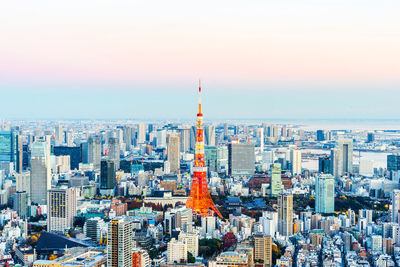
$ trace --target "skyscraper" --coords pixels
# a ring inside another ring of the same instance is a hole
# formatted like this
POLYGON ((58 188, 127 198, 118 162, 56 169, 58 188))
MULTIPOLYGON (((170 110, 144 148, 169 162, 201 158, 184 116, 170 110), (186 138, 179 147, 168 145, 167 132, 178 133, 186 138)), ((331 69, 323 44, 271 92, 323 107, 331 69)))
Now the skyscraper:
POLYGON ((118 170, 119 170, 120 166, 120 146, 119 139, 115 137, 110 137, 109 140, 109 158, 113 160, 115 164, 115 169, 118 170))
POLYGON ((47 192, 51 187, 51 178, 50 155, 50 151, 48 147, 48 143, 44 141, 33 142, 31 156, 31 177, 30 181, 31 185, 31 201, 40 205, 45 205, 47 202, 47 192))
POLYGON ((250 176, 254 175, 255 169, 255 158, 254 145, 247 143, 228 143, 228 172, 230 176, 250 176))
POLYGON ((133 232, 133 227, 132 222, 127 218, 118 218, 111 220, 108 227, 107 246, 107 267, 132 267, 132 254, 133 232))
POLYGON ((137 131, 137 144, 141 144, 146 142, 146 125, 144 123, 140 123, 138 126, 137 131))
POLYGON ((302 171, 301 162, 302 164, 302 157, 301 150, 293 149, 291 150, 290 151, 291 170, 292 175, 300 175, 302 171))
POLYGON ((166 148, 167 146, 167 137, 166 130, 158 130, 156 133, 156 146, 160 148, 166 148))
POLYGON ((134 145, 135 137, 135 131, 136 131, 134 127, 132 126, 124 126, 123 129, 123 136, 124 142, 126 145, 127 150, 132 149, 130 148, 134 145))
POLYGON ((55 126, 55 141, 56 145, 62 145, 64 142, 64 133, 62 125, 59 124, 55 126))
POLYGON ((399 219, 400 205, 400 190, 393 190, 391 198, 392 200, 392 222, 397 223, 399 223, 399 219))
POLYGON ((353 169, 353 141, 350 139, 340 139, 337 143, 336 147, 331 152, 331 157, 333 166, 332 168, 334 177, 337 178, 342 176, 346 173, 352 173, 353 169))
POLYGON ((316 196, 315 199, 315 211, 318 213, 322 213, 326 214, 330 213, 334 213, 334 203, 335 187, 334 182, 335 184, 334 178, 332 175, 328 174, 321 174, 316 178, 315 189, 316 196))
POLYGON ((13 164, 14 169, 18 172, 22 171, 22 141, 21 137, 17 132, 13 131, 0 131, 0 162, 8 162, 13 164))
POLYGON ((90 136, 88 139, 88 162, 89 164, 93 164, 93 166, 95 170, 99 170, 100 169, 101 155, 102 151, 101 138, 100 136, 90 136))
POLYGON ((324 130, 317 130, 316 134, 317 140, 318 141, 324 141, 325 139, 325 135, 324 130))
POLYGON ((278 197, 278 207, 279 205, 278 214, 278 232, 283 236, 291 236, 293 233, 293 195, 289 194, 279 194, 278 197))
POLYGON ((180 171, 180 135, 177 133, 172 133, 168 135, 167 150, 167 157, 168 161, 170 164, 170 171, 175 173, 179 173, 180 171))
POLYGON ((179 129, 180 139, 180 151, 182 152, 186 152, 190 151, 190 128, 181 128, 179 129))
POLYGON ((367 135, 367 142, 369 143, 373 143, 375 140, 375 136, 373 132, 369 132, 367 135))
POLYGON ((48 231, 53 232, 64 232, 69 229, 73 227, 74 216, 76 216, 77 198, 76 188, 55 188, 48 190, 48 219, 47 227, 48 231))
POLYGON ((387 155, 387 170, 390 171, 399 171, 400 169, 400 155, 396 155, 392 154, 394 155, 387 155))
POLYGON ((329 174, 333 174, 331 172, 331 158, 328 156, 322 156, 324 157, 319 157, 319 167, 318 171, 321 173, 329 174))
POLYGON ((254 239, 254 260, 257 262, 262 262, 264 267, 268 267, 273 266, 272 263, 272 238, 271 236, 267 236, 257 235, 254 239))
POLYGON ((104 159, 101 161, 100 182, 100 189, 103 190, 107 190, 108 193, 111 194, 116 184, 116 168, 114 160, 108 159, 104 159))
POLYGON ((216 144, 216 139, 215 126, 213 125, 207 125, 205 128, 205 144, 208 146, 215 146, 216 144))
POLYGON ((272 196, 276 196, 281 193, 282 186, 281 177, 281 164, 279 163, 274 163, 272 167, 271 182, 271 187, 270 185, 271 190, 271 194, 272 196))
POLYGON ((21 219, 27 219, 28 197, 28 196, 27 192, 23 191, 17 191, 14 195, 14 210, 16 210, 21 219))

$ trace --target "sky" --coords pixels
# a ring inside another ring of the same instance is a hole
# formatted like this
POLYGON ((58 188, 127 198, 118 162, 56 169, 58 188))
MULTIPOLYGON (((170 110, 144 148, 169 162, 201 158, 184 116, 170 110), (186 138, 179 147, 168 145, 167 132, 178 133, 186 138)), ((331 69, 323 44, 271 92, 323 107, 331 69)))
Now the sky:
POLYGON ((54 119, 83 118, 188 119, 195 118, 198 79, 202 80, 204 113, 205 119, 308 119, 312 118, 343 119, 399 119, 400 79, 400 1, 352 0, 334 0, 238 1, 234 0, 204 1, 100 0, 72 0, 66 1, 24 0, 0 1, 0 118, 50 118, 54 119))

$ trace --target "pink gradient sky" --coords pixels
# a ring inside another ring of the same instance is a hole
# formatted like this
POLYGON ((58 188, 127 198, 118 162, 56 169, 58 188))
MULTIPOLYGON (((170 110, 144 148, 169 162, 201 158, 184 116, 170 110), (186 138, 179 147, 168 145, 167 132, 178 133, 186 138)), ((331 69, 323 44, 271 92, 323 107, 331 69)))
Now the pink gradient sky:
POLYGON ((94 0, 44 1, 17 0, 0 2, 0 83, 20 82, 37 84, 46 83, 111 83, 126 84, 164 82, 172 84, 193 81, 200 77, 210 82, 224 84, 303 84, 398 84, 400 79, 400 18, 399 14, 400 1, 374 1, 370 0, 350 1, 339 0, 331 1, 200 1, 114 1, 94 0))

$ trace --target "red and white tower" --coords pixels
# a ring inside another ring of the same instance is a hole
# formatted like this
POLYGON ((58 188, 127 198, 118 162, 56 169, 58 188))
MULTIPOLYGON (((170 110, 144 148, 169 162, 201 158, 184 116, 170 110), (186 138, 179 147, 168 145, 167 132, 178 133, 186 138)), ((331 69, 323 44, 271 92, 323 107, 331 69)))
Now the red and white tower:
POLYGON ((201 109, 201 85, 199 81, 199 100, 197 118, 196 144, 195 149, 195 159, 193 169, 193 178, 190 193, 186 203, 186 207, 191 208, 194 214, 197 214, 203 216, 208 216, 213 215, 213 212, 222 218, 221 214, 215 205, 210 195, 208 188, 206 173, 207 169, 205 165, 204 142, 203 117, 201 109))

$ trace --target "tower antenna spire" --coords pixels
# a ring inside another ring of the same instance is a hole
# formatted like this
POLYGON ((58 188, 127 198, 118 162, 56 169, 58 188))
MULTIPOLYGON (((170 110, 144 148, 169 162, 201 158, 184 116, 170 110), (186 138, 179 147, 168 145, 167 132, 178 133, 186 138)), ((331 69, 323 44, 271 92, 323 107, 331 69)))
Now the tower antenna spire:
POLYGON ((199 95, 198 110, 198 114, 201 114, 201 81, 199 78, 199 95))

